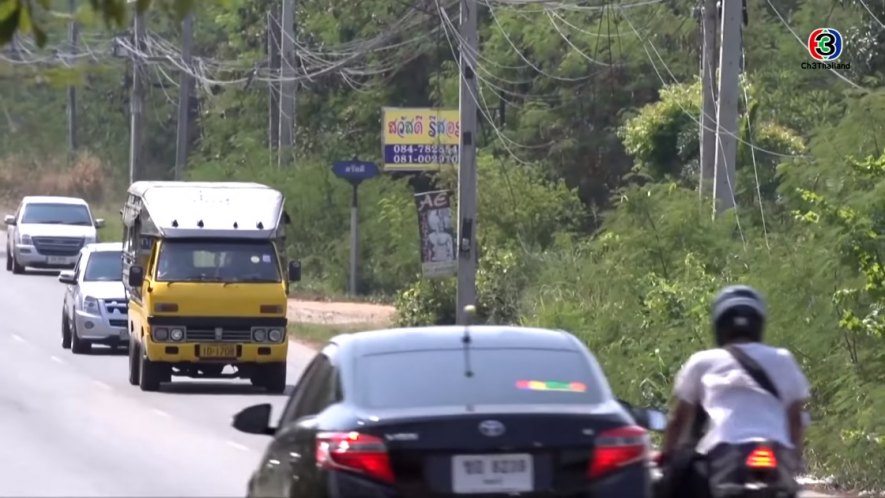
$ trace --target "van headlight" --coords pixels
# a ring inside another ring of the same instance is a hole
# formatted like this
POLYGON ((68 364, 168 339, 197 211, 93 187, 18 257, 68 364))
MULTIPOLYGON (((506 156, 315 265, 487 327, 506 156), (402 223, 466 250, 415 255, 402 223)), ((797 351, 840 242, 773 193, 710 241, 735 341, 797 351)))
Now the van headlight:
POLYGON ((283 333, 281 329, 273 328, 275 329, 269 329, 268 334, 268 340, 271 342, 280 342, 283 337, 283 333))
POLYGON ((172 328, 170 332, 170 336, 173 341, 179 341, 183 340, 185 334, 183 329, 179 327, 180 328, 172 328))

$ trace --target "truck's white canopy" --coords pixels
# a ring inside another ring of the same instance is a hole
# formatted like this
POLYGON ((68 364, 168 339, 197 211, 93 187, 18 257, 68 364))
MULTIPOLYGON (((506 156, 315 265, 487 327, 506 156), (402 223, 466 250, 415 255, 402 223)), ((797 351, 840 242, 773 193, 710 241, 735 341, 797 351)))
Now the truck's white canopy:
POLYGON ((142 210, 146 210, 150 220, 162 236, 172 238, 199 237, 226 237, 268 239, 276 237, 280 222, 284 222, 284 195, 277 190, 259 183, 235 182, 138 181, 132 184, 127 192, 141 200, 142 210))

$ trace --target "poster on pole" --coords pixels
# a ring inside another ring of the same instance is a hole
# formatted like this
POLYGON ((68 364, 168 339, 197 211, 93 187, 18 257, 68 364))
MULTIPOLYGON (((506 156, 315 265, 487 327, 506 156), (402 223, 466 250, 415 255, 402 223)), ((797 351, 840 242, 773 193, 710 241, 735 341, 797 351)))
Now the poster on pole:
POLYGON ((456 168, 460 159, 461 128, 459 111, 455 109, 383 107, 382 111, 383 165, 385 171, 417 172, 428 171, 439 171, 445 167, 456 168))
POLYGON ((457 259, 455 239, 455 231, 453 227, 450 192, 445 190, 417 193, 415 199, 417 208, 421 254, 422 272, 425 277, 432 278, 442 278, 455 275, 457 267, 457 259))

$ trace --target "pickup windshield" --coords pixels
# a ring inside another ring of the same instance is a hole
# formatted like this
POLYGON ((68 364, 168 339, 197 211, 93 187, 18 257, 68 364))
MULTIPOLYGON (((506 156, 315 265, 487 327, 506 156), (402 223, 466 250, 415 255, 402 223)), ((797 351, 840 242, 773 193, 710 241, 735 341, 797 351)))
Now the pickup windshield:
POLYGON ((122 253, 119 251, 102 251, 95 252, 89 257, 84 276, 84 281, 121 281, 122 275, 122 253))
POLYGON ((279 265, 274 245, 269 241, 250 241, 246 240, 226 241, 198 240, 173 240, 165 240, 160 248, 157 272, 157 281, 168 282, 224 282, 228 283, 241 282, 265 283, 281 281, 279 265))
POLYGON ((32 203, 24 206, 20 222, 24 224, 56 224, 86 226, 92 226, 93 222, 89 211, 86 206, 79 204, 47 203, 32 203))

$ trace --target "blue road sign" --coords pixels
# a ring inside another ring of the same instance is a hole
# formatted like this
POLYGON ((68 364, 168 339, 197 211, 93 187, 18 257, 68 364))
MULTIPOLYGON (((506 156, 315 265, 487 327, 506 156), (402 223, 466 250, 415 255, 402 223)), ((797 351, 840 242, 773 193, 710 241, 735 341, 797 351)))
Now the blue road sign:
POLYGON ((346 180, 353 181, 361 181, 369 179, 378 175, 381 172, 376 164, 369 162, 353 160, 354 161, 347 161, 335 162, 333 165, 333 171, 335 175, 346 180))

